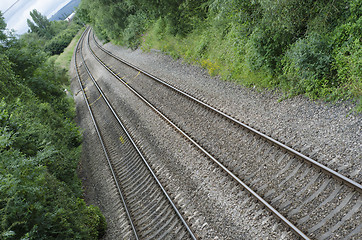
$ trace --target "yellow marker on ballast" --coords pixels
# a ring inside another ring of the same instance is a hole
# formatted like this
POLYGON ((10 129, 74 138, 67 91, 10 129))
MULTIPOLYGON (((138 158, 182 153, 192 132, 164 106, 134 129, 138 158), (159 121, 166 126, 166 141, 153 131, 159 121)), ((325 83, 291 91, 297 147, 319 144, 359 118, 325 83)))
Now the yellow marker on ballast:
POLYGON ((140 73, 139 71, 138 74, 133 78, 135 79, 140 73))
POLYGON ((120 138, 119 138, 122 144, 124 144, 125 141, 123 137, 121 135, 120 138))
POLYGON ((101 95, 92 103, 88 105, 91 106, 100 99, 102 95, 101 95))

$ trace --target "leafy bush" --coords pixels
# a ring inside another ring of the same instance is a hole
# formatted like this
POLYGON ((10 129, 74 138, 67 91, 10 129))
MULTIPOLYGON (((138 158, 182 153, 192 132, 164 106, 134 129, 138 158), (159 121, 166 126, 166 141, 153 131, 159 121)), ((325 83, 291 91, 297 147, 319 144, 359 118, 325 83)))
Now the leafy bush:
POLYGON ((168 29, 168 26, 166 20, 163 18, 159 18, 154 24, 152 31, 156 39, 160 40, 164 39, 164 38, 168 32, 164 30, 168 29))
POLYGON ((362 17, 359 17, 356 22, 348 23, 342 25, 336 28, 333 39, 335 61, 333 67, 337 72, 338 79, 342 83, 341 86, 349 95, 354 95, 358 96, 362 106, 362 78, 361 80, 362 72, 362 45, 361 41, 362 37, 362 17))
POLYGON ((10 62, 10 61, 7 55, 0 53, 0 74, 1 78, 0 85, 0 96, 7 99, 10 98, 14 98, 17 96, 19 96, 22 91, 22 87, 18 81, 12 68, 14 64, 10 62))
POLYGON ((45 51, 50 52, 52 56, 53 55, 62 53, 63 51, 69 44, 73 38, 79 30, 81 26, 77 24, 74 23, 54 37, 49 41, 46 43, 45 48, 44 46, 45 51))
POLYGON ((325 89, 339 83, 331 78, 331 68, 333 61, 331 54, 331 50, 327 40, 322 36, 316 33, 313 33, 305 38, 298 40, 290 49, 287 53, 284 59, 284 72, 287 78, 291 83, 288 85, 294 86, 295 90, 303 93, 305 92, 310 94, 310 96, 314 98, 324 96, 326 95, 325 89))
POLYGON ((161 0, 157 1, 135 0, 120 1, 110 0, 106 4, 99 0, 83 0, 81 6, 84 20, 90 22, 99 33, 115 42, 135 48, 140 44, 145 51, 155 48, 177 57, 182 56, 188 61, 196 62, 209 69, 214 69, 207 62, 217 63, 220 68, 212 74, 217 72, 227 79, 231 79, 248 86, 279 88, 289 91, 293 94, 306 94, 313 98, 323 98, 330 99, 333 94, 344 99, 346 95, 357 98, 361 95, 360 72, 360 41, 362 4, 360 0, 327 1, 323 0, 285 0, 281 1, 265 0, 221 0, 199 1, 181 0, 175 1, 161 0), (122 23, 115 27, 113 22, 122 23))
POLYGON ((291 33, 284 29, 278 29, 272 28, 268 26, 261 25, 260 27, 255 29, 249 38, 247 43, 246 50, 247 51, 246 60, 250 69, 254 71, 262 69, 268 72, 272 72, 280 70, 280 62, 283 55, 292 41, 291 33))
POLYGON ((104 231, 104 219, 96 208, 86 206, 83 200, 79 199, 80 195, 79 184, 76 177, 76 162, 79 152, 80 137, 76 127, 70 122, 65 122, 51 111, 49 104, 40 104, 36 101, 26 103, 18 102, 14 105, 1 100, 0 105, 0 207, 1 218, 0 233, 1 239, 18 239, 26 237, 30 239, 43 239, 56 238, 67 239, 82 238, 97 239, 99 230, 104 231), (70 141, 74 144, 69 145, 70 141))
MULTIPOLYGON (((0 58, 1 62, 0 71, 0 142, 0 239, 98 239, 105 230, 105 220, 98 209, 92 206, 87 206, 82 198, 82 190, 76 172, 80 152, 81 136, 74 122, 69 119, 74 119, 74 110, 72 105, 62 89, 66 79, 65 72, 56 68, 53 62, 47 60, 47 54, 42 51, 41 42, 32 34, 26 34, 19 38, 5 37, 2 41, 0 47, 0 58)), ((0 13, 0 36, 2 35, 1 28, 3 19, 0 13)))
POLYGON ((48 173, 46 167, 41 164, 43 158, 49 154, 41 153, 34 157, 28 158, 16 151, 2 151, 0 158, 0 211, 1 215, 0 235, 1 239, 98 239, 99 226, 104 227, 104 219, 98 211, 93 207, 87 207, 82 199, 76 198, 67 186, 48 173))
POLYGON ((128 24, 127 26, 124 30, 123 37, 124 42, 130 47, 134 49, 138 47, 140 43, 140 38, 141 34, 146 30, 147 24, 148 21, 146 16, 142 11, 138 11, 135 15, 130 15, 127 19, 128 24))
POLYGON ((43 50, 42 43, 35 38, 27 38, 25 34, 18 39, 14 38, 9 38, 7 42, 8 46, 4 51, 7 56, 12 64, 12 70, 18 75, 20 80, 25 79, 33 75, 34 72, 45 62, 47 58, 47 54, 43 50))

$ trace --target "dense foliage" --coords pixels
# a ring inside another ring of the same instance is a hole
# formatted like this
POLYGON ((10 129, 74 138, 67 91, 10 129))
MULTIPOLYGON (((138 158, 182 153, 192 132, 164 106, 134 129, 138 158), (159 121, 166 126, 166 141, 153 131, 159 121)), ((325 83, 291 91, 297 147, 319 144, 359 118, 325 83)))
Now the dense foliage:
POLYGON ((83 0, 79 10, 82 20, 93 25, 99 37, 135 48, 141 45, 145 49, 158 48, 175 56, 198 62, 209 70, 210 74, 219 74, 227 79, 232 79, 249 86, 279 87, 291 94, 305 94, 313 99, 318 98, 330 99, 347 98, 362 99, 362 87, 361 74, 362 0, 343 0, 337 1, 315 0, 284 0, 280 1, 266 0, 203 0, 199 1, 183 0, 172 1, 168 0, 147 1, 143 0, 83 0))
POLYGON ((61 70, 57 68, 43 49, 43 42, 32 33, 22 35, 19 39, 5 33, 6 24, 0 12, 0 183, 0 239, 97 239, 105 230, 105 220, 98 208, 86 205, 83 199, 80 183, 76 173, 80 150, 81 136, 73 121, 74 112, 71 98, 67 96, 63 89, 68 79, 61 70))
POLYGON ((76 19, 70 23, 63 21, 50 21, 44 16, 35 9, 30 13, 32 20, 28 19, 27 23, 29 27, 29 33, 31 33, 33 38, 37 38, 37 40, 43 42, 44 46, 44 50, 52 55, 59 54, 63 52, 63 51, 69 44, 81 27, 80 23, 76 19))
POLYGON ((70 26, 54 37, 49 41, 45 44, 45 51, 49 52, 53 55, 62 53, 63 51, 69 44, 80 28, 80 25, 76 24, 71 24, 70 26))

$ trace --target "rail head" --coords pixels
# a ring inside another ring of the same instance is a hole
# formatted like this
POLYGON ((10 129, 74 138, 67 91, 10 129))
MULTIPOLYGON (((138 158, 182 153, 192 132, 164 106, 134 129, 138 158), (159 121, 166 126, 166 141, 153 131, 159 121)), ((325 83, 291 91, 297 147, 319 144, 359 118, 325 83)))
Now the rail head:
POLYGON ((84 59, 81 50, 82 47, 79 48, 79 44, 83 44, 82 43, 84 39, 84 35, 87 31, 89 32, 90 27, 86 27, 88 28, 82 33, 81 37, 78 41, 76 46, 76 50, 74 58, 77 77, 78 82, 84 98, 86 105, 91 117, 94 126, 99 140, 106 158, 109 168, 110 168, 113 179, 116 185, 117 190, 119 194, 123 205, 133 233, 136 240, 140 239, 139 238, 138 234, 135 227, 128 208, 125 199, 121 190, 120 185, 117 180, 116 175, 113 169, 107 150, 104 143, 103 138, 100 131, 99 130, 98 125, 94 117, 93 111, 90 107, 90 105, 84 89, 80 78, 80 75, 77 63, 77 57, 76 57, 78 49, 79 49, 80 53, 81 54, 83 63, 84 63, 84 59))
POLYGON ((184 91, 149 73, 130 63, 120 58, 104 48, 98 43, 94 36, 94 31, 93 33, 93 38, 95 43, 99 49, 121 62, 141 73, 168 87, 182 95, 183 95, 202 105, 206 108, 210 109, 215 112, 219 114, 232 122, 238 125, 273 144, 274 145, 283 149, 304 162, 312 165, 316 168, 322 171, 335 179, 345 184, 361 194, 362 194, 362 185, 351 179, 326 166, 311 158, 307 156, 269 136, 253 128, 229 115, 221 111, 184 91))
POLYGON ((191 137, 169 119, 146 99, 134 89, 130 86, 104 63, 101 60, 93 51, 89 45, 90 51, 91 49, 92 54, 99 63, 125 86, 138 97, 155 112, 170 125, 194 145, 198 149, 202 152, 221 168, 236 181, 255 198, 272 213, 283 223, 288 227, 300 238, 307 240, 311 239, 297 227, 292 223, 265 200, 260 196, 225 166, 214 157, 191 137))
MULTIPOLYGON (((131 135, 125 126, 112 105, 94 78, 89 69, 87 65, 84 60, 84 66, 90 77, 90 78, 100 93, 102 97, 111 111, 113 115, 125 133, 127 137, 130 141, 132 145, 135 149, 145 165, 160 188, 172 207, 179 218, 183 224, 192 239, 194 240, 198 239, 196 237, 180 212, 162 184, 142 153, 140 149, 133 139, 131 135)), ((95 54, 92 50, 89 45, 89 33, 88 35, 88 40, 87 44, 91 52, 91 53, 101 65, 107 68, 108 68, 95 54)))

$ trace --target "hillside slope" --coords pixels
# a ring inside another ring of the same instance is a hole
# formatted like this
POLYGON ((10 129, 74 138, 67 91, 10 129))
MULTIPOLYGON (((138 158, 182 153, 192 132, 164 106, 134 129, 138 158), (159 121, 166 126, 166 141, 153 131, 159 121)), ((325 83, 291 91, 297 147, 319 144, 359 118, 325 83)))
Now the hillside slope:
POLYGON ((281 88, 287 96, 303 94, 313 99, 335 100, 352 98, 360 102, 358 109, 362 111, 362 44, 362 2, 358 0, 324 1, 325 0, 309 1, 288 0, 284 1, 241 0, 223 1, 215 0, 189 1, 185 0, 175 1, 164 0, 158 1, 118 1, 112 0, 105 3, 99 0, 83 0, 80 6, 81 16, 84 22, 90 23, 101 38, 134 48, 141 47, 145 50, 158 49, 168 53, 176 58, 181 57, 188 61, 197 63, 208 69, 210 75, 220 75, 225 79, 234 81, 245 86, 263 88, 281 88))
POLYGON ((62 8, 49 19, 50 21, 63 20, 67 17, 73 12, 74 12, 76 7, 78 7, 81 1, 82 0, 73 0, 70 2, 62 8))

